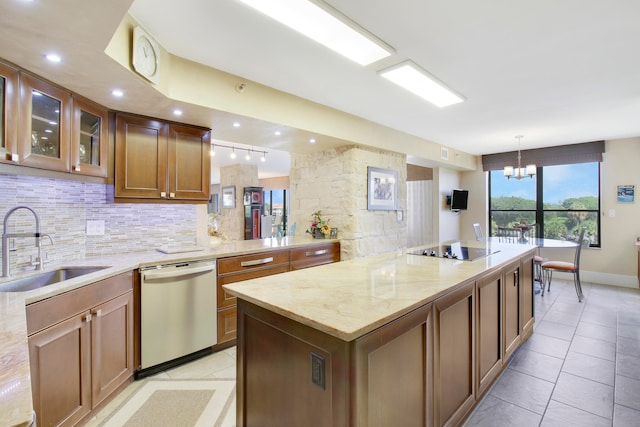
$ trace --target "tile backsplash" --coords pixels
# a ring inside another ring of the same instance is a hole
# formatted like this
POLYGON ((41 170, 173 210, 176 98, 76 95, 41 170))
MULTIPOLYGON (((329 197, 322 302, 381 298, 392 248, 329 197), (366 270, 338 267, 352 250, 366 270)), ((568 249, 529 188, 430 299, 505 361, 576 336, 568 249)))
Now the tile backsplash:
MULTIPOLYGON (((172 244, 195 244, 197 236, 196 204, 162 204, 118 203, 108 202, 108 192, 113 190, 110 185, 18 175, 0 175, 0 220, 15 206, 25 205, 35 210, 40 220, 40 232, 52 235, 54 246, 47 238, 42 239, 42 252, 52 261, 70 261, 88 256, 117 254, 126 252, 145 251, 172 244), (104 221, 104 235, 87 235, 87 220, 104 221)), ((28 262, 37 255, 34 238, 19 237, 10 240, 10 247, 18 249, 10 253, 11 271, 16 272, 34 269, 28 262)), ((21 209, 13 214, 8 223, 8 233, 35 232, 35 220, 29 210, 21 209)))

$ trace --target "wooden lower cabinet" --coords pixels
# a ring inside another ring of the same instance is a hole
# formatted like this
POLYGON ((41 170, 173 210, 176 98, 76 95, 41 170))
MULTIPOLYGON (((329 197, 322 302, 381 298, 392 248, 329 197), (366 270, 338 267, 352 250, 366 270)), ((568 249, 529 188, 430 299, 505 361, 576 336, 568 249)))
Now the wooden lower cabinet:
POLYGON ((521 335, 521 342, 524 342, 533 332, 535 318, 534 299, 534 277, 533 254, 530 254, 520 259, 520 304, 521 308, 520 313, 520 324, 522 328, 521 335))
POLYGON ((520 292, 521 288, 520 277, 520 263, 518 261, 504 268, 504 282, 503 286, 504 302, 504 334, 503 338, 504 342, 504 355, 506 361, 511 355, 520 344, 522 328, 521 323, 521 309, 520 292))
POLYGON ((92 384, 92 404, 94 408, 115 391, 126 381, 130 378, 133 372, 133 293, 129 292, 94 308, 91 324, 92 384))
POLYGON ((463 424, 479 400, 507 365, 505 337, 510 337, 509 351, 513 352, 530 334, 526 328, 533 328, 532 256, 526 255, 522 259, 455 286, 446 294, 352 341, 344 341, 243 300, 238 300, 238 327, 237 426, 313 425, 318 426, 457 426, 463 424))
POLYGON ((90 323, 86 321, 91 312, 87 312, 59 323, 29 337, 28 341, 31 371, 33 403, 37 418, 38 426, 73 426, 91 412, 91 338, 90 323))
POLYGON ((432 426, 433 408, 432 383, 433 371, 432 306, 428 304, 419 308, 396 320, 358 339, 351 345, 354 356, 354 407, 352 425, 365 426, 432 426))
POLYGON ((253 254, 226 257, 217 259, 217 318, 218 332, 216 348, 220 349, 234 344, 236 339, 236 298, 224 291, 223 285, 271 275, 340 261, 340 242, 335 240, 301 247, 261 252, 253 254))
POLYGON ((476 389, 477 397, 481 396, 497 377, 503 369, 502 331, 503 279, 502 271, 496 271, 476 281, 476 289, 477 337, 476 344, 477 364, 476 389))
POLYGON ((91 412, 128 381, 133 379, 133 306, 132 273, 126 273, 27 306, 28 339, 33 400, 38 426, 73 426, 87 418, 91 412))
POLYGON ((231 342, 236 339, 237 333, 237 308, 235 305, 230 307, 226 307, 218 310, 217 315, 217 332, 218 344, 221 344, 231 342))
POLYGON ((431 305, 424 306, 354 341, 347 342, 296 322, 240 299, 238 306, 239 333, 238 338, 237 418, 238 426, 354 426, 430 426, 432 412, 430 386, 432 375, 431 305))
POLYGON ((459 287, 454 291, 434 301, 434 400, 434 416, 436 425, 440 426, 459 425, 475 403, 475 309, 474 302, 475 282, 469 282, 459 287))

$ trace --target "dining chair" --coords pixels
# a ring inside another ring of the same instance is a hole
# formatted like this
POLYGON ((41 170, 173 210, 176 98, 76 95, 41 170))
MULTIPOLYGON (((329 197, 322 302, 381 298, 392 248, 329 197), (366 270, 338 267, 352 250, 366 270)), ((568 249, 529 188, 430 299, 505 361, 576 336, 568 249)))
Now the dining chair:
POLYGON ((496 235, 499 241, 513 243, 517 243, 520 237, 520 230, 514 228, 508 227, 498 227, 496 231, 496 235))
POLYGON ((574 277, 574 284, 579 302, 582 302, 584 296, 582 291, 579 272, 579 266, 580 262, 581 250, 585 242, 584 240, 584 236, 586 228, 584 226, 580 232, 574 256, 574 262, 551 260, 542 262, 541 267, 542 268, 544 281, 542 283, 542 296, 544 296, 545 288, 545 281, 547 286, 547 291, 550 292, 550 288, 553 271, 556 271, 573 273, 574 277))
MULTIPOLYGON (((537 247, 536 252, 533 259, 534 265, 534 280, 538 282, 542 285, 543 284, 542 263, 548 261, 540 255, 539 247, 537 247)), ((526 231, 525 236, 529 243, 535 243, 537 238, 539 238, 539 229, 538 224, 529 224, 530 228, 526 231)))

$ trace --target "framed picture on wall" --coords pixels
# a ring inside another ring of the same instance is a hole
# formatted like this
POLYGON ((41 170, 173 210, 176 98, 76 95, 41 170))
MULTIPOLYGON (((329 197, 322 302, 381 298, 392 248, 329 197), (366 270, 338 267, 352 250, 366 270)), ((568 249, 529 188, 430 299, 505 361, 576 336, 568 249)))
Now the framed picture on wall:
POLYGON ((236 202, 235 185, 233 186, 228 186, 222 187, 222 208, 236 208, 236 202))
POLYGON ((382 169, 374 167, 368 167, 368 197, 367 210, 397 210, 397 202, 398 188, 397 171, 382 169))
POLYGON ((617 203, 634 203, 635 193, 635 185, 617 185, 617 203))

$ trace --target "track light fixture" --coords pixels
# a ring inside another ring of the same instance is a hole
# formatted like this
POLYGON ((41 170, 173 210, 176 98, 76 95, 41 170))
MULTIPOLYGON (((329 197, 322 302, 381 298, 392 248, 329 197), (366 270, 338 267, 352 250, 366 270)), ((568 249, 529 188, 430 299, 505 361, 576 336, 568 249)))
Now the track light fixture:
POLYGON ((216 156, 216 148, 220 148, 219 147, 231 149, 230 158, 234 159, 237 158, 237 154, 235 152, 236 149, 240 151, 246 151, 244 158, 249 162, 252 158, 252 153, 261 153, 260 162, 266 162, 266 156, 267 152, 266 151, 251 149, 229 146, 216 143, 212 143, 210 150, 210 156, 212 157, 216 156))

